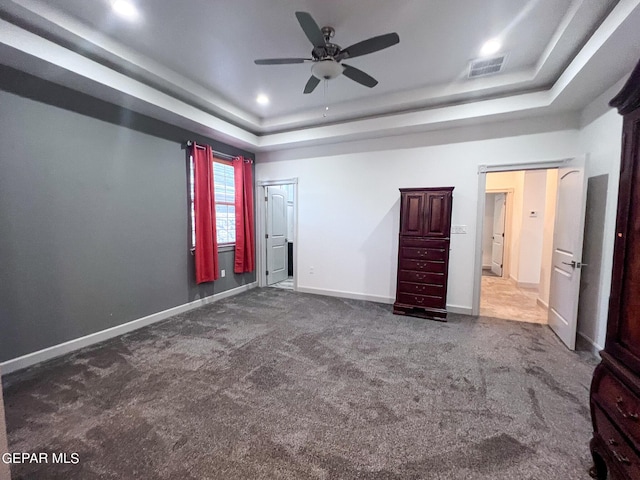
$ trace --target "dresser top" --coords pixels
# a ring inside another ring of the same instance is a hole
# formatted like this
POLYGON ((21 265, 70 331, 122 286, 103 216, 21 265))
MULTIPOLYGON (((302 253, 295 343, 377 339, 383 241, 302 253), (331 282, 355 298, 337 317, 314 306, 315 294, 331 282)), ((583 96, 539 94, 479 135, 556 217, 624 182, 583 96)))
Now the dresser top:
POLYGON ((422 188, 402 188, 398 189, 403 193, 408 192, 413 192, 434 191, 451 191, 456 187, 424 187, 422 188))

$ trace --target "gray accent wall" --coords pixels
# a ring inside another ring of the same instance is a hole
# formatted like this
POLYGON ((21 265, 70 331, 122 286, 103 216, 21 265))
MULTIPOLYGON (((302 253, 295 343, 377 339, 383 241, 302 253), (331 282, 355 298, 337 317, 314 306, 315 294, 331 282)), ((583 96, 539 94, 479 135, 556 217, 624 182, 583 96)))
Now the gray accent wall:
POLYGON ((220 252, 220 263, 227 276, 209 284, 195 285, 193 257, 190 252, 187 155, 183 141, 194 138, 234 154, 252 155, 54 85, 30 77, 31 87, 25 87, 21 74, 9 70, 10 83, 5 74, 0 94, 0 361, 4 361, 255 281, 255 273, 240 275, 233 274, 233 251, 220 252))
MULTIPOLYGON (((8 443, 7 438, 5 417, 3 395, 3 386, 0 381, 0 458, 5 453, 9 452, 8 447, 8 443)), ((9 465, 4 463, 5 462, 0 461, 0 480, 10 480, 11 475, 9 465)))

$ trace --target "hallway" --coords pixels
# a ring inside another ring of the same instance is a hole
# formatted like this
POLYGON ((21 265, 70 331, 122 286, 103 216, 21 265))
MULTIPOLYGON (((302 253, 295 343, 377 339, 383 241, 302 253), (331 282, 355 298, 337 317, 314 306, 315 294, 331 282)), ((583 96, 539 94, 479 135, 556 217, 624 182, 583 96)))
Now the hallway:
POLYGON ((513 279, 482 275, 480 313, 483 317, 484 316, 534 323, 547 324, 547 310, 537 303, 537 291, 529 289, 518 288, 515 281, 511 280, 513 279))

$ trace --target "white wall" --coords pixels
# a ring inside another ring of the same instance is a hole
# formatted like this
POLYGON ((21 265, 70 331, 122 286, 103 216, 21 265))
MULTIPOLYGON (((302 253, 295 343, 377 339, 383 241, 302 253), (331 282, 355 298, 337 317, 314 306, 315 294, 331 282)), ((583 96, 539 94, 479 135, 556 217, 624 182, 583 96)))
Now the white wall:
POLYGON ((495 196, 497 194, 488 193, 486 195, 483 234, 483 243, 482 247, 483 257, 483 268, 490 267, 492 263, 493 230, 494 224, 495 196))
POLYGON ((524 171, 524 181, 519 254, 517 281, 526 286, 537 288, 540 280, 540 269, 542 258, 544 231, 544 220, 546 193, 546 170, 524 171))
POLYGON ((448 291, 448 305, 470 313, 473 294, 478 183, 478 166, 484 164, 524 163, 572 157, 578 153, 578 134, 574 120, 567 116, 560 118, 542 118, 427 133, 333 145, 262 153, 257 155, 256 180, 261 181, 295 177, 299 178, 298 213, 298 286, 300 290, 375 300, 390 303, 395 298, 399 215, 399 187, 455 186, 452 225, 467 225, 467 234, 452 235, 448 291), (567 128, 544 132, 548 128, 561 125, 567 128))
POLYGON ((587 176, 591 177, 605 174, 609 175, 606 205, 605 223, 601 265, 600 292, 598 303, 598 312, 595 323, 581 322, 579 334, 599 349, 603 348, 605 343, 609 296, 611 285, 617 204, 621 146, 622 118, 616 111, 608 107, 608 102, 622 87, 624 81, 621 80, 593 102, 582 112, 579 136, 580 147, 583 151, 588 152, 586 166, 587 176))

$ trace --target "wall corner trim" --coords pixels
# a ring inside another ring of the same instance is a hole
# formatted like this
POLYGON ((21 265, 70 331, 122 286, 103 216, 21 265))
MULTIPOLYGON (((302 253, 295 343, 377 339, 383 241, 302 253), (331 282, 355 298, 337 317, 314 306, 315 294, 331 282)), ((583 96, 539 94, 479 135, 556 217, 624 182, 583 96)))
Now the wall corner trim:
POLYGON ((601 358, 599 354, 600 351, 603 350, 603 347, 599 345, 594 341, 586 335, 581 332, 577 332, 577 342, 581 348, 589 350, 599 361, 601 358))
POLYGON ((0 368, 3 375, 35 365, 54 358, 101 342, 158 322, 174 316, 241 293, 257 287, 257 281, 248 284, 177 306, 113 327, 81 337, 0 363, 0 368))

